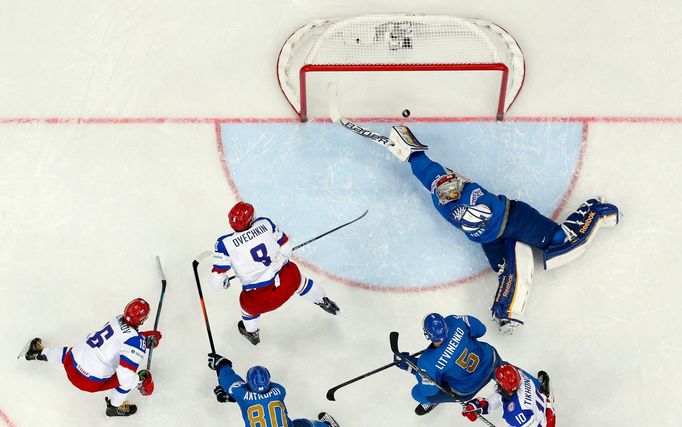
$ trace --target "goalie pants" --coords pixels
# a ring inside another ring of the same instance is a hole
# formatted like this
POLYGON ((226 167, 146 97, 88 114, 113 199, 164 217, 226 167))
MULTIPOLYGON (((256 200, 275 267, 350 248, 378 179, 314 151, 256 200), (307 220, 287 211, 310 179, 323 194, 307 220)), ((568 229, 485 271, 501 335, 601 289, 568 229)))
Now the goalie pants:
MULTIPOLYGON (((505 240, 519 241, 539 249, 544 250, 550 245, 554 233, 559 226, 557 223, 541 214, 535 209, 526 203, 518 200, 510 200, 510 205, 507 223, 502 235, 497 239, 489 243, 481 244, 491 267, 494 271, 498 272, 500 266, 509 256, 513 256, 513 252, 507 251, 505 240)), ((512 264, 515 260, 510 260, 512 264)))

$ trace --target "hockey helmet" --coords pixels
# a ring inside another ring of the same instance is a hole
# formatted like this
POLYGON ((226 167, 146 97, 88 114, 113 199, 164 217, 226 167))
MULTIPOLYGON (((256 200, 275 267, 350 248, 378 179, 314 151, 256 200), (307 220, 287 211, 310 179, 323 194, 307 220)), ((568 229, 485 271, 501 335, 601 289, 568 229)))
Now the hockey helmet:
POLYGON ((431 192, 437 195, 440 204, 442 205, 459 199, 463 190, 464 186, 469 180, 452 171, 448 170, 448 173, 437 177, 432 183, 431 188, 431 192))
POLYGON ((253 206, 251 204, 244 202, 239 202, 233 206, 229 212, 229 223, 233 230, 239 232, 248 229, 251 224, 253 220, 255 211, 253 206))
POLYGON ((147 318, 149 314, 150 310, 150 306, 144 299, 140 298, 136 298, 127 304, 124 310, 123 316, 125 323, 133 327, 137 327, 143 323, 147 318))
POLYGON ((426 338, 433 342, 438 342, 443 340, 447 337, 448 333, 448 329, 447 325, 443 316, 437 313, 432 313, 424 317, 423 323, 423 331, 426 338))
POLYGON ((496 368, 495 373, 495 377, 497 384, 498 390, 507 394, 510 395, 516 392, 520 385, 521 379, 519 372, 513 365, 506 363, 496 368))
POLYGON ((260 366, 254 366, 248 370, 246 377, 249 388, 253 392, 260 393, 264 393, 270 390, 270 374, 266 367, 260 366))

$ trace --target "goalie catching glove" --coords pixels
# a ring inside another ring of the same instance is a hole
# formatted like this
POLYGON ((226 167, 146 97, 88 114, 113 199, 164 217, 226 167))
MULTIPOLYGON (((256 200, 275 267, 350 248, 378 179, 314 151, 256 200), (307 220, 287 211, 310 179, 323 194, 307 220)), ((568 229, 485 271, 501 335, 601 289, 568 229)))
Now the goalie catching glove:
POLYGON ((393 126, 389 138, 389 143, 385 144, 386 148, 401 161, 407 161, 412 153, 427 150, 428 146, 421 144, 409 129, 405 126, 393 126))

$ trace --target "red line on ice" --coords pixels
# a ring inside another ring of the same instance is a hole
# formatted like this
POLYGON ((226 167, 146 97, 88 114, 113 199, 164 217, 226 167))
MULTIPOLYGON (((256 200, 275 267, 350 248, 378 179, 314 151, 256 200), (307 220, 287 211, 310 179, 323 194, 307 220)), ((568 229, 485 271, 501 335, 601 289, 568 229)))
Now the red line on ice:
POLYGON ((0 411, 0 419, 4 422, 6 426, 11 427, 16 427, 16 426, 2 410, 1 408, 0 411))

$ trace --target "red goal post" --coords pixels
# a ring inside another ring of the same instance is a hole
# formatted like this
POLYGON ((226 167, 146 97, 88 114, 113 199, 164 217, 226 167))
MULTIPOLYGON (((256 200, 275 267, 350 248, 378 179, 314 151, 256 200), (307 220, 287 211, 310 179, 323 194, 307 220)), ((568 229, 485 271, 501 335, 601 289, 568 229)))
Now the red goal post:
POLYGON ((290 104, 302 121, 308 120, 310 92, 309 77, 319 73, 369 75, 363 73, 406 73, 434 75, 440 72, 492 71, 500 73, 499 86, 494 89, 497 97, 496 116, 499 121, 516 98, 524 82, 525 66, 523 54, 517 42, 502 28, 488 21, 447 15, 378 14, 342 18, 317 20, 298 29, 287 40, 280 51, 277 67, 278 78, 281 89, 290 104))

